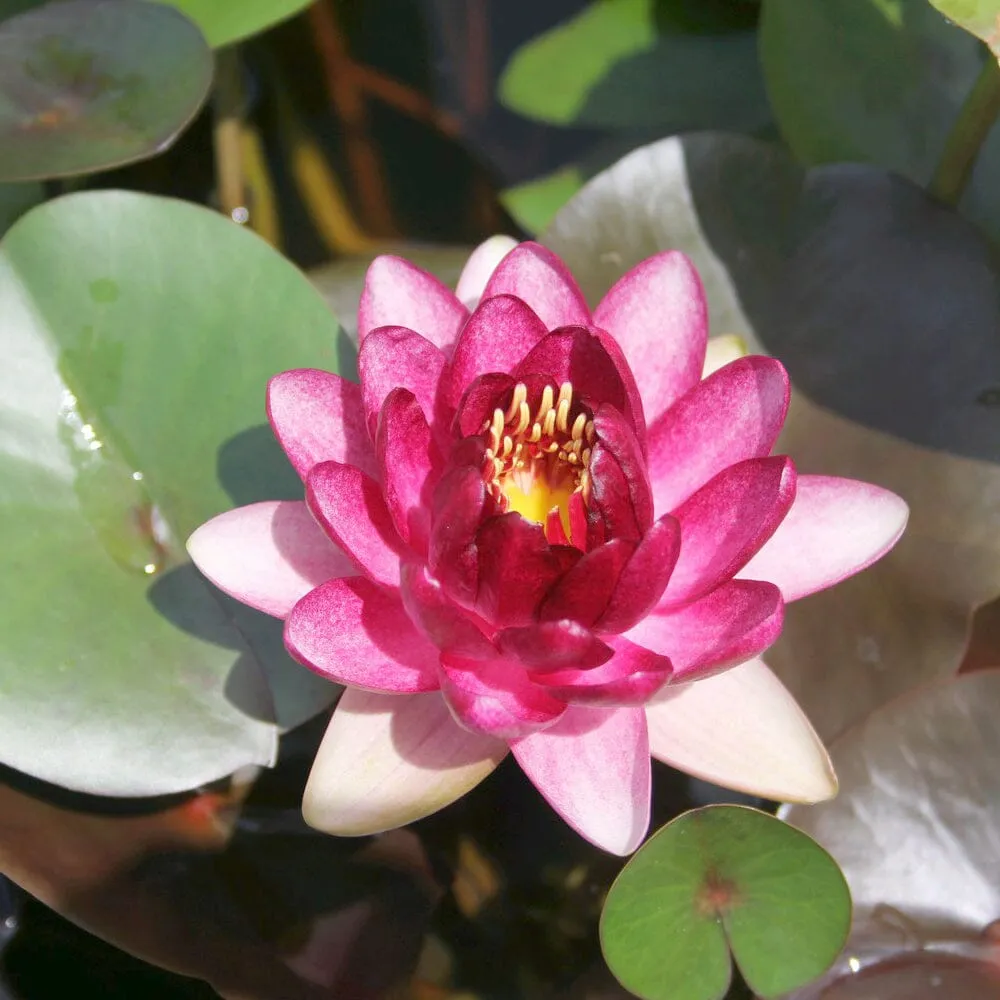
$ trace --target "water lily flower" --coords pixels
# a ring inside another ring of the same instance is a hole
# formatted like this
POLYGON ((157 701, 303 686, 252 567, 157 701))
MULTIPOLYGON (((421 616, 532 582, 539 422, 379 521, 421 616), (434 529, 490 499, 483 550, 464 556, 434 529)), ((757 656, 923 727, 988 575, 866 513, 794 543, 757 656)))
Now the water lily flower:
POLYGON ((482 780, 508 751, 545 798, 579 833, 610 852, 630 853, 648 827, 652 756, 718 783, 776 798, 811 801, 834 794, 835 780, 823 747, 794 701, 759 658, 781 632, 785 603, 826 587, 870 564, 893 545, 906 523, 906 505, 896 496, 870 484, 797 473, 789 457, 771 455, 787 409, 789 386, 782 364, 768 357, 737 357, 706 376, 707 310, 700 279, 683 253, 660 252, 625 274, 592 311, 563 263, 543 246, 494 238, 471 255, 455 291, 397 256, 380 256, 369 269, 359 311, 359 385, 319 370, 279 373, 268 386, 268 412, 274 432, 305 484, 305 502, 258 503, 219 515, 192 535, 188 549, 205 576, 236 599, 285 620, 286 647, 299 662, 345 686, 304 794, 304 813, 312 825, 342 835, 372 833, 439 810, 482 780))

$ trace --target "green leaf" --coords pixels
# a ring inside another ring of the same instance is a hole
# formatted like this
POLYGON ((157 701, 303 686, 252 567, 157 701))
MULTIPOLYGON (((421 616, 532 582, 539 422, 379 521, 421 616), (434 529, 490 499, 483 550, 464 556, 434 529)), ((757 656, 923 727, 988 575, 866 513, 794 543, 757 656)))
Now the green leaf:
POLYGON ((216 213, 179 201, 111 191, 72 195, 40 206, 18 221, 0 244, 0 297, 7 360, 0 387, 0 761, 51 782, 98 794, 151 795, 192 787, 249 763, 268 763, 275 749, 276 725, 292 726, 331 701, 336 689, 289 660, 280 643, 280 622, 242 612, 235 628, 232 608, 186 562, 184 540, 198 524, 235 504, 302 495, 301 486, 263 421, 266 379, 284 368, 315 366, 336 370, 337 322, 305 277, 267 244, 216 213), (269 691, 261 664, 274 680, 269 691))
POLYGON ((524 230, 532 234, 540 233, 552 220, 558 211, 583 185, 586 179, 578 165, 570 165, 543 176, 501 191, 500 200, 507 211, 524 230))
POLYGON ((929 0, 944 15, 984 41, 996 55, 1000 56, 1000 0, 929 0))
MULTIPOLYGON (((864 162, 892 169, 926 186, 941 156, 947 136, 988 55, 980 42, 942 17, 930 4, 912 0, 764 0, 760 32, 761 59, 774 113, 786 141, 799 158, 809 164, 844 161, 864 162)), ((994 180, 1000 171, 1000 130, 995 129, 984 146, 961 205, 963 213, 1000 239, 1000 191, 994 180)))
POLYGON ((167 148, 197 113, 207 95, 212 79, 212 55, 196 27, 175 12, 153 4, 122 0, 77 0, 73 3, 54 2, 0 23, 0 180, 20 180, 85 174, 151 157, 167 148))
POLYGON ((561 125, 571 124, 616 129, 656 127, 666 132, 708 127, 752 131, 765 125, 771 119, 756 54, 756 34, 750 30, 711 35, 686 33, 659 16, 657 0, 599 0, 565 23, 533 39, 513 55, 500 80, 500 99, 507 107, 533 119, 561 125))
POLYGON ((197 24, 212 47, 219 48, 260 33, 280 22, 292 17, 308 6, 314 0, 209 0, 155 0, 176 8, 197 24))
POLYGON ((710 806, 681 815, 650 838, 623 870, 609 892, 601 919, 601 943, 609 967, 625 988, 647 1000, 721 1000, 729 987, 731 952, 749 986, 761 997, 772 998, 811 981, 831 964, 846 941, 851 919, 851 901, 845 880, 833 859, 806 835, 763 812, 740 806, 710 806))

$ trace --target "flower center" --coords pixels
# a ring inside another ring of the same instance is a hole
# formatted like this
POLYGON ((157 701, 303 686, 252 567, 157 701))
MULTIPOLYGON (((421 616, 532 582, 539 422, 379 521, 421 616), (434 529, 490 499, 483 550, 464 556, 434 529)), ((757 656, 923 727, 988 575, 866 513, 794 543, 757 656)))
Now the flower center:
POLYGON ((572 384, 565 382, 556 391, 551 385, 545 386, 535 406, 529 404, 527 387, 519 382, 513 389, 511 401, 506 411, 498 407, 481 429, 488 437, 484 456, 483 477, 488 490, 504 512, 513 511, 530 520, 544 525, 553 511, 558 513, 566 538, 570 537, 569 503, 573 493, 580 492, 585 500, 589 491, 589 462, 596 435, 593 421, 582 407, 574 405, 572 384))

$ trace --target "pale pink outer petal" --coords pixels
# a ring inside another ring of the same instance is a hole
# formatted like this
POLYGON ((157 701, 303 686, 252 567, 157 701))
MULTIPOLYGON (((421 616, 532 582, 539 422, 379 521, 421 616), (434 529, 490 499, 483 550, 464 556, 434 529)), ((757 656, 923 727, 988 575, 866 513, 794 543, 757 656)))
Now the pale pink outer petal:
POLYGON ((905 528, 908 516, 908 507, 902 499, 889 491, 871 484, 833 477, 799 475, 795 499, 788 513, 774 534, 737 574, 738 578, 770 581, 777 585, 786 601, 791 601, 831 586, 871 565, 893 547, 905 528))
POLYGON ((358 321, 359 343, 363 342, 372 330, 382 326, 403 326, 420 334, 440 348, 448 352, 469 312, 450 289, 434 276, 409 262, 396 256, 385 255, 376 258, 369 267, 359 306, 358 321))
POLYGON ((357 571, 348 558, 322 531, 302 501, 275 501, 258 503, 230 510, 201 525, 187 541, 188 552, 198 569, 217 587, 243 603, 278 618, 285 618, 299 599, 328 579, 355 575, 357 571))
POLYGON ((707 305, 701 281, 691 261, 680 251, 666 251, 650 257, 625 274, 608 292, 594 311, 594 322, 612 335, 620 345, 637 381, 648 426, 701 378, 706 354, 708 320, 707 305))
POLYGON ((504 742, 467 731, 454 722, 439 693, 394 696, 348 689, 343 693, 320 746, 305 789, 302 809, 307 824, 336 836, 359 836, 377 833, 413 822, 452 803, 485 779, 508 752, 504 742))
POLYGON ((570 826, 597 846, 614 854, 627 855, 638 847, 649 828, 651 772, 645 716, 642 708, 598 708, 570 706, 562 718, 546 730, 512 742, 511 748, 516 760, 541 793, 570 826))
POLYGON ((827 752, 798 704, 762 660, 755 658, 717 675, 691 684, 663 689, 646 707, 651 755, 675 768, 724 787, 779 801, 814 802, 834 797, 838 783, 827 752))
POLYGON ((267 413, 276 437, 301 478, 305 479, 312 467, 320 462, 330 460, 352 465, 373 476, 378 476, 378 467, 373 447, 366 429, 361 387, 332 373, 314 369, 297 369, 283 372, 273 377, 267 386, 267 413))
POLYGON ((569 325, 589 325, 590 313, 580 289, 567 268, 553 252, 534 242, 525 242, 520 244, 504 257, 489 280, 483 294, 483 298, 501 294, 514 295, 527 303, 550 330, 569 325))
POLYGON ((456 284, 456 297, 470 310, 474 309, 478 303, 489 280, 496 268, 506 255, 517 245, 517 241, 507 235, 496 235, 479 244, 468 259, 456 284))

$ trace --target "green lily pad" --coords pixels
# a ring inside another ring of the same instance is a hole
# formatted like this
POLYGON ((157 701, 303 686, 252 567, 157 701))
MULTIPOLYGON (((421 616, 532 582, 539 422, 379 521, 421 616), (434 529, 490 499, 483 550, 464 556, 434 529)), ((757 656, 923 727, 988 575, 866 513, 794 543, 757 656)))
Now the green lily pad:
MULTIPOLYGON (((760 54, 774 114, 785 140, 800 159, 809 164, 850 161, 881 165, 925 186, 941 156, 948 135, 989 53, 977 40, 945 17, 929 3, 906 0, 764 0, 760 30, 760 54)), ((984 227, 995 239, 1000 237, 1000 192, 994 179, 1000 174, 1000 130, 995 129, 985 143, 960 206, 964 214, 984 227)))
POLYGON ((846 940, 851 920, 851 901, 846 882, 833 859, 808 836, 765 813, 743 806, 708 806, 680 816, 652 836, 622 871, 609 892, 601 918, 601 942, 606 962, 624 987, 645 1000, 722 1000, 731 977, 730 951, 748 985, 762 998, 776 997, 817 977, 833 962, 846 940))
POLYGON ((948 18, 957 23, 985 42, 995 54, 1000 55, 1000 2, 996 0, 930 0, 930 2, 948 18))
POLYGON ((309 6, 312 0, 207 0, 155 0, 178 9, 199 27, 211 46, 216 49, 260 33, 280 22, 290 18, 309 6))
POLYGON ((214 212, 179 201, 110 190, 68 196, 33 209, 0 242, 0 299, 7 361, 0 386, 0 761, 48 781, 83 791, 115 795, 153 795, 189 788, 248 764, 270 761, 279 727, 293 726, 331 701, 337 689, 289 660, 280 644, 280 622, 238 614, 187 563, 184 540, 202 521, 236 504, 274 497, 301 497, 301 487, 263 421, 266 379, 282 369, 313 365, 336 371, 337 322, 306 278, 267 244, 214 212))
POLYGON ((662 5, 653 0, 603 0, 591 4, 572 19, 530 41, 515 53, 500 78, 500 100, 510 109, 537 120, 555 124, 620 129, 655 126, 667 132, 695 128, 721 128, 752 132, 771 120, 756 52, 756 34, 752 31, 727 31, 717 34, 690 33, 661 15, 662 5))
POLYGON ((51 3, 0 23, 0 180, 61 177, 89 173, 151 157, 167 148, 199 111, 212 81, 212 54, 196 27, 176 12, 154 4, 123 0, 79 0, 51 3))

